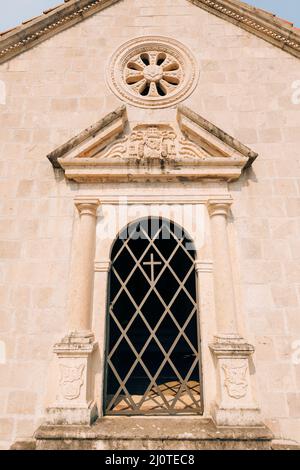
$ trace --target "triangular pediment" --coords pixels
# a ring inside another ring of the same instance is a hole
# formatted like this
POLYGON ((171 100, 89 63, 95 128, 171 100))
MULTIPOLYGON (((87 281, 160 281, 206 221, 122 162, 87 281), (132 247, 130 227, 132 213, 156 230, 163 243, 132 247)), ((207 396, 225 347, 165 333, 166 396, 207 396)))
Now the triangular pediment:
POLYGON ((246 163, 246 167, 250 166, 257 157, 258 154, 207 120, 195 112, 185 106, 179 105, 177 114, 179 125, 181 130, 191 141, 196 143, 201 148, 206 151, 212 157, 225 157, 234 159, 245 158, 246 163))
POLYGON ((214 125, 186 107, 181 106, 177 107, 177 115, 173 122, 159 123, 141 123, 132 125, 128 121, 126 107, 123 106, 88 128, 48 155, 48 158, 54 167, 63 169, 66 178, 79 182, 137 181, 146 180, 171 180, 183 178, 193 180, 205 178, 216 178, 231 181, 239 178, 243 170, 253 162, 257 155, 247 147, 218 128, 214 125))
MULTIPOLYGON (((44 11, 42 15, 25 21, 20 25, 7 31, 0 33, 0 64, 36 45, 58 33, 119 2, 121 0, 65 0, 63 3, 44 11)), ((281 19, 270 13, 238 0, 220 0, 216 1, 206 0, 186 0, 212 14, 232 23, 295 56, 300 58, 300 30, 291 23, 281 19)))

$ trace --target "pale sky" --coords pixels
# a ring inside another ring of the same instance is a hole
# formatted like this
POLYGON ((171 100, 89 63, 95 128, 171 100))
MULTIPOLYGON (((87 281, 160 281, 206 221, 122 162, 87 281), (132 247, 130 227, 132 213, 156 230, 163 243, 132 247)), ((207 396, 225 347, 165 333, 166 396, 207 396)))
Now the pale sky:
MULTIPOLYGON (((2 31, 17 25, 23 21, 39 14, 44 10, 63 2, 59 0, 0 0, 1 6, 0 29, 2 31)), ((300 27, 300 0, 248 0, 249 4, 265 9, 276 14, 281 17, 293 22, 296 26, 300 27)))

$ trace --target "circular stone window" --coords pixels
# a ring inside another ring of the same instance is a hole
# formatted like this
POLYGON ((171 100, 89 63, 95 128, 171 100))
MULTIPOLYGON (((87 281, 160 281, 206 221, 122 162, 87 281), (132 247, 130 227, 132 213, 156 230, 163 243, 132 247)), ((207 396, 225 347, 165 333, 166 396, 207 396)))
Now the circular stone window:
POLYGON ((142 37, 126 42, 116 51, 111 60, 108 71, 108 83, 114 93, 127 102, 136 106, 143 107, 161 108, 171 106, 184 99, 192 92, 196 85, 198 76, 196 62, 190 51, 182 44, 176 40, 163 37, 142 37))

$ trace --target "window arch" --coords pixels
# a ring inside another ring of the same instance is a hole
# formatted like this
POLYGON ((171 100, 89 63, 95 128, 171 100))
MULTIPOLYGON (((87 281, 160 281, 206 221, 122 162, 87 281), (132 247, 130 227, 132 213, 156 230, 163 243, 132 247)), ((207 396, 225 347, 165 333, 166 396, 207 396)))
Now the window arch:
POLYGON ((166 219, 153 217, 138 220, 130 224, 120 233, 113 246, 111 254, 111 267, 109 279, 108 321, 107 336, 105 401, 105 414, 128 414, 135 415, 154 414, 201 413, 202 409, 201 388, 200 341, 197 306, 195 262, 195 252, 193 242, 185 231, 178 225, 166 219))

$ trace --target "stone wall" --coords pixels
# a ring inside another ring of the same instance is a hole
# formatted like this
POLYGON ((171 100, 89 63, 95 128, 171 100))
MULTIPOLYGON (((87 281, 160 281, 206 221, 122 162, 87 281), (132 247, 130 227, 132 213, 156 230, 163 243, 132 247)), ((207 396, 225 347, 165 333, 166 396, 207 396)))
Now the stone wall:
MULTIPOLYGON (((152 0, 151 5, 145 0, 124 0, 0 66, 0 79, 6 84, 6 104, 0 104, 0 193, 0 294, 1 298, 0 339, 6 350, 6 361, 0 362, 0 447, 5 448, 18 437, 29 437, 42 419, 47 398, 46 389, 47 371, 52 360, 52 345, 66 333, 66 305, 73 217, 73 199, 78 185, 65 181, 61 172, 54 172, 46 156, 53 149, 118 106, 120 102, 106 86, 105 75, 108 59, 119 45, 132 37, 157 34, 177 38, 192 50, 199 63, 200 77, 198 87, 186 101, 188 106, 259 153, 259 158, 238 183, 232 184, 234 231, 236 239, 236 277, 241 309, 247 317, 248 337, 257 346, 256 361, 259 396, 267 422, 278 437, 300 440, 300 365, 292 362, 293 343, 300 340, 300 263, 300 177, 299 154, 300 132, 300 105, 292 102, 293 83, 300 79, 300 65, 299 60, 233 25, 207 13, 184 0, 152 0)), ((166 121, 175 113, 173 109, 145 111, 128 106, 129 119, 135 121, 151 120, 166 121)))

